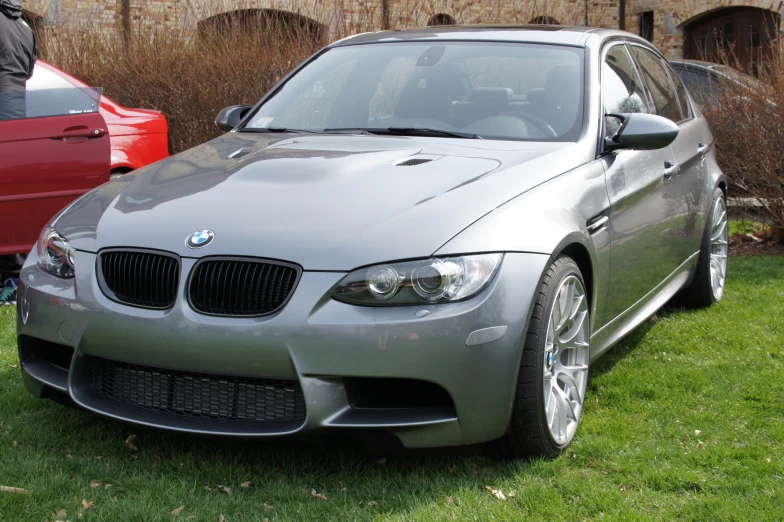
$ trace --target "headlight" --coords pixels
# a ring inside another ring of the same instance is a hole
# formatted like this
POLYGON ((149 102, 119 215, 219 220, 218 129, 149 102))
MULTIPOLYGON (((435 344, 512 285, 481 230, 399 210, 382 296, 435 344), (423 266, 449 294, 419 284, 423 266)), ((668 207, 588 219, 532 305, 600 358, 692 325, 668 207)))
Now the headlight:
POLYGON ((501 262, 503 254, 481 254, 456 257, 429 259, 379 265, 354 271, 344 278, 333 293, 335 299, 355 304, 366 305, 383 305, 390 306, 448 302, 466 299, 480 292, 491 280, 501 262))
POLYGON ((38 266, 47 272, 58 277, 69 278, 74 277, 74 250, 68 240, 51 227, 47 226, 42 232, 37 244, 38 262, 38 266))

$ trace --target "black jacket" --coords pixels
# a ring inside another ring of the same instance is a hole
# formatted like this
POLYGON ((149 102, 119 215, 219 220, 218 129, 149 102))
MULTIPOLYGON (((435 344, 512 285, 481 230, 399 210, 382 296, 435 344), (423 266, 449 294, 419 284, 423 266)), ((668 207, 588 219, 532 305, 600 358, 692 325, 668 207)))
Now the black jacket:
POLYGON ((26 80, 32 76, 36 57, 36 47, 34 33, 28 25, 21 19, 22 9, 18 0, 0 0, 0 93, 16 92, 25 90, 26 80))

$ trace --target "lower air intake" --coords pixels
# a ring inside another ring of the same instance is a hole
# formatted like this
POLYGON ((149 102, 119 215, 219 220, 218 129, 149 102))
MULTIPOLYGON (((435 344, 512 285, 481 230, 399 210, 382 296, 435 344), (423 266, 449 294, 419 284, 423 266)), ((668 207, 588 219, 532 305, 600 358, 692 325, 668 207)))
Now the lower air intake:
POLYGON ((270 379, 227 376, 162 369, 92 357, 88 357, 89 386, 93 393, 125 405, 168 415, 173 418, 180 417, 226 423, 239 423, 270 424, 280 431, 297 428, 303 424, 306 416, 306 406, 301 388, 297 380, 270 379))

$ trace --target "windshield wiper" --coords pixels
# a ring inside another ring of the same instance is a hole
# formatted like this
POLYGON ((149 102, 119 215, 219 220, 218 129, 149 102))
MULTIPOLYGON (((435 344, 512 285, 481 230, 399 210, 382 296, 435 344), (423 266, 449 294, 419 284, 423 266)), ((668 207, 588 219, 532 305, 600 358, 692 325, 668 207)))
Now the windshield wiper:
POLYGON ((477 134, 422 127, 397 127, 393 126, 385 128, 332 128, 324 129, 324 132, 358 132, 379 135, 405 135, 428 136, 439 136, 466 139, 483 139, 477 134))
POLYGON ((393 126, 386 129, 389 133, 404 135, 409 134, 413 134, 427 136, 438 136, 451 137, 465 139, 483 139, 479 135, 472 133, 468 133, 456 131, 452 131, 423 127, 397 127, 393 126))
POLYGON ((300 129, 289 128, 279 127, 275 127, 253 128, 246 127, 239 130, 239 132, 258 132, 265 133, 263 132, 278 133, 307 133, 316 134, 320 133, 319 131, 300 129))

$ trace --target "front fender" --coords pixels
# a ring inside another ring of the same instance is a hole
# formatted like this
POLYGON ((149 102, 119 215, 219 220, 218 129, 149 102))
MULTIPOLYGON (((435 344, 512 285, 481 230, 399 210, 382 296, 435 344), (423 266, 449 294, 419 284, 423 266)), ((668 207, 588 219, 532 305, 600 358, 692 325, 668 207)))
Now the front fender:
POLYGON ((590 234, 585 223, 589 220, 609 210, 609 199, 606 188, 604 170, 601 162, 595 161, 556 177, 526 192, 494 210, 465 229, 434 253, 438 256, 456 255, 474 252, 524 252, 544 254, 555 257, 568 248, 578 252, 585 251, 586 259, 577 259, 591 289, 594 327, 599 328, 603 323, 603 303, 609 281, 610 239, 607 229, 590 234))

